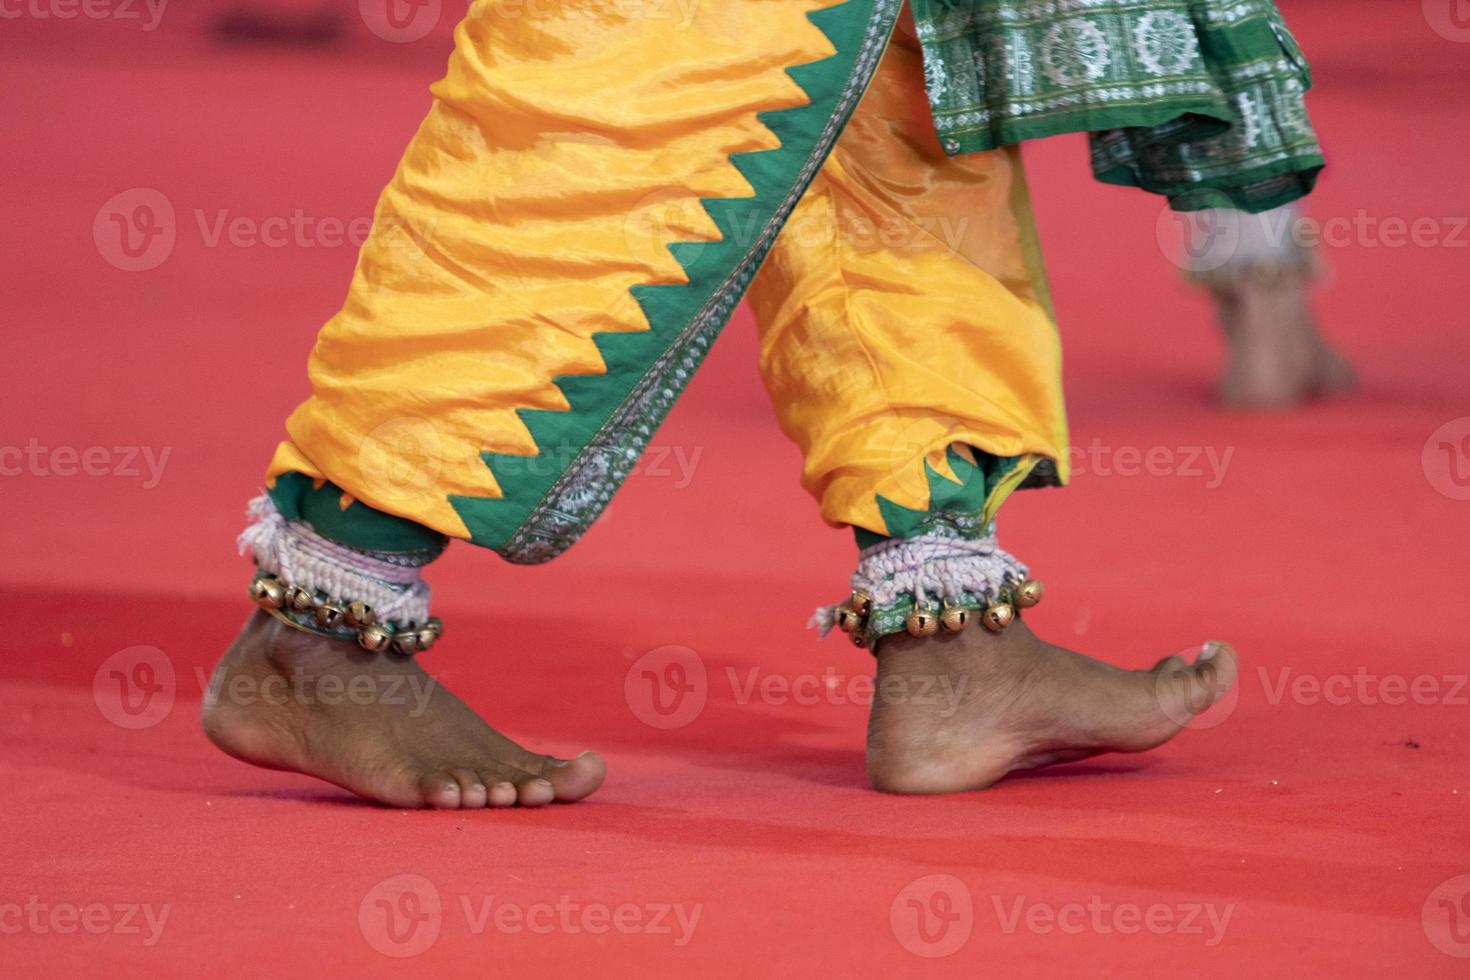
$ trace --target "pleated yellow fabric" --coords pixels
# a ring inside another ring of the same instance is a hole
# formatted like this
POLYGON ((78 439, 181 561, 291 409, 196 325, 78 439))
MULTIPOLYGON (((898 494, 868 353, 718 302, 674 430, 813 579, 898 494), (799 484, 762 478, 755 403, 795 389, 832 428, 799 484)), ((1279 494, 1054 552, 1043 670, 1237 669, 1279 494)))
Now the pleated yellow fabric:
POLYGON ((943 474, 950 443, 1024 460, 991 495, 987 512, 1043 457, 1066 463, 1057 350, 1018 156, 1009 151, 951 160, 940 151, 927 114, 917 45, 908 35, 890 45, 854 118, 841 129, 889 36, 896 0, 734 0, 665 9, 572 0, 510 17, 491 0, 479 0, 459 28, 448 74, 381 199, 342 310, 323 328, 309 365, 313 394, 291 417, 267 479, 293 472, 336 485, 344 499, 494 548, 516 560, 545 560, 568 542, 503 545, 512 534, 475 526, 480 503, 510 498, 522 480, 555 512, 590 511, 579 487, 545 487, 568 467, 615 472, 638 442, 600 442, 607 426, 557 444, 549 436, 578 400, 611 411, 583 381, 622 372, 677 395, 691 360, 647 374, 616 338, 663 331, 649 287, 699 285, 718 256, 683 243, 731 243, 749 270, 717 273, 724 285, 701 308, 721 321, 765 251, 738 239, 774 233, 808 180, 813 182, 777 240, 752 296, 762 331, 761 367, 783 427, 806 450, 805 485, 820 498, 826 520, 886 533, 877 497, 920 509, 927 503, 924 460, 943 474), (756 228, 742 227, 721 204, 769 196, 788 198, 756 228), (810 151, 780 179, 740 156, 810 144, 810 151), (808 106, 822 106, 825 118, 779 122, 808 106), (820 66, 841 63, 841 78, 823 79, 820 66))
POLYGON ((1067 479, 1067 432, 1061 392, 1060 352, 1019 153, 1010 149, 949 159, 937 143, 924 94, 920 46, 902 21, 861 104, 820 173, 791 217, 748 294, 761 329, 761 371, 783 429, 804 451, 803 485, 819 500, 826 521, 891 534, 878 508, 878 496, 920 512, 931 504, 924 463, 953 480, 945 450, 952 444, 977 448, 999 457, 1025 457, 990 494, 985 506, 986 521, 1040 458, 1055 460, 1060 481, 1067 479))
POLYGON ((593 333, 649 329, 631 286, 686 282, 687 272, 667 249, 670 242, 713 241, 722 236, 699 199, 750 197, 753 188, 731 160, 732 154, 775 148, 780 142, 757 115, 807 104, 809 97, 786 70, 833 56, 833 42, 807 17, 833 0, 731 0, 680 7, 569 0, 532 9, 479 0, 459 27, 447 77, 433 87, 434 103, 379 202, 343 308, 321 331, 308 368, 314 394, 292 416, 268 476, 294 471, 329 480, 368 505, 460 538, 471 536, 451 497, 501 497, 502 489, 480 455, 485 452, 527 457, 527 467, 563 464, 568 447, 538 447, 517 410, 568 408, 554 377, 604 371, 593 333))

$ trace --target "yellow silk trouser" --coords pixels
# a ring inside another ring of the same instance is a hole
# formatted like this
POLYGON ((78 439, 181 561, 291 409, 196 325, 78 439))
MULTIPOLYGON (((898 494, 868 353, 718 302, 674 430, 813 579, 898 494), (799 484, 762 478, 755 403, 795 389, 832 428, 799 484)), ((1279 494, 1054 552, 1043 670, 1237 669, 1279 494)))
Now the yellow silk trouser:
POLYGON ((1052 459, 1065 482, 1067 433, 1061 394, 1060 351, 1019 153, 1013 149, 948 158, 941 150, 929 117, 919 47, 903 22, 890 44, 869 90, 828 160, 789 220, 748 295, 761 331, 761 371, 783 429, 804 452, 803 485, 818 498, 825 520, 891 534, 875 504, 879 496, 913 510, 928 510, 930 489, 924 464, 951 479, 946 448, 972 447, 997 456, 1023 459, 984 499, 986 520, 1040 459, 1052 459))
POLYGON ((1051 459, 1065 479, 1065 431, 1058 354, 1018 155, 1006 151, 947 160, 929 124, 918 45, 902 30, 889 44, 897 0, 722 0, 717 4, 643 6, 572 0, 533 9, 480 0, 459 27, 447 77, 433 87, 434 104, 381 197, 343 308, 321 331, 309 365, 313 395, 292 414, 267 476, 298 473, 376 511, 493 548, 515 561, 542 561, 565 548, 607 502, 747 286, 761 328, 761 371, 784 431, 805 451, 804 485, 819 499, 825 520, 889 534, 879 499, 919 512, 931 508, 931 472, 953 478, 951 446, 1015 461, 984 495, 986 519, 1040 459, 1051 459))

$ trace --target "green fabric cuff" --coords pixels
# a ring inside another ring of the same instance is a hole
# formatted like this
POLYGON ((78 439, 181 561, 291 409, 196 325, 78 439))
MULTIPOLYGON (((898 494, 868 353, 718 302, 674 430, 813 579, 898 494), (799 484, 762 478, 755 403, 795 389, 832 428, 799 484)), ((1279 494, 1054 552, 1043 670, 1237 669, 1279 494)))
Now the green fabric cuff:
POLYGON ((342 490, 329 481, 317 485, 313 479, 301 473, 291 472, 277 477, 267 493, 285 520, 305 523, 318 534, 334 543, 360 551, 406 559, 406 564, 426 564, 441 555, 450 540, 445 535, 411 521, 381 512, 355 500, 346 509, 341 506, 342 490))

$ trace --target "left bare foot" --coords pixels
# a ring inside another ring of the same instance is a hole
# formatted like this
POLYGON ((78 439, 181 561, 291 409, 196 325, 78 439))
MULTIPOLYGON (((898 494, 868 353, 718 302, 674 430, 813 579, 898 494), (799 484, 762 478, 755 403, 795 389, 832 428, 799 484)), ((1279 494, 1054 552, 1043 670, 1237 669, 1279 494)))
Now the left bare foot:
POLYGON ((1072 761, 1108 752, 1143 752, 1170 740, 1194 717, 1218 701, 1237 679, 1237 655, 1226 643, 1210 642, 1192 665, 1179 656, 1167 657, 1150 670, 1125 670, 1041 641, 1019 619, 999 635, 974 626, 961 632, 918 639, 902 633, 881 640, 877 649, 877 688, 869 725, 867 759, 869 778, 876 789, 896 793, 927 794, 979 790, 1015 771, 1072 761))
POLYGON ((1278 282, 1262 282, 1247 278, 1233 286, 1214 291, 1217 313, 1229 346, 1229 361, 1218 385, 1221 404, 1238 409, 1289 409, 1309 399, 1337 395, 1351 390, 1356 384, 1355 372, 1346 358, 1323 338, 1311 310, 1308 281, 1291 278, 1278 282))

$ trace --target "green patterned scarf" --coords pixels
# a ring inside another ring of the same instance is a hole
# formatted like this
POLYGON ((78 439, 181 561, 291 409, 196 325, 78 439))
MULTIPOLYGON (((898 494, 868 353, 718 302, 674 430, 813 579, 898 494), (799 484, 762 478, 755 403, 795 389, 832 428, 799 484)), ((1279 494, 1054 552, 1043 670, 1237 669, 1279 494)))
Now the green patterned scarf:
POLYGON ((1069 132, 1090 132, 1093 172, 1100 181, 1164 194, 1178 211, 1230 206, 1254 212, 1278 207, 1309 193, 1324 162, 1302 98, 1312 82, 1307 62, 1271 0, 912 0, 936 129, 947 154, 957 155, 1069 132))

